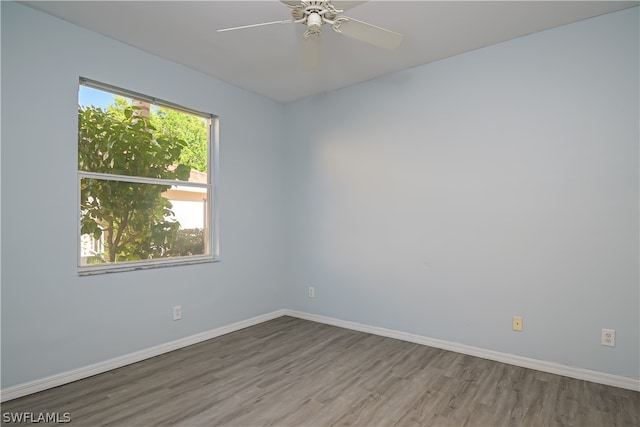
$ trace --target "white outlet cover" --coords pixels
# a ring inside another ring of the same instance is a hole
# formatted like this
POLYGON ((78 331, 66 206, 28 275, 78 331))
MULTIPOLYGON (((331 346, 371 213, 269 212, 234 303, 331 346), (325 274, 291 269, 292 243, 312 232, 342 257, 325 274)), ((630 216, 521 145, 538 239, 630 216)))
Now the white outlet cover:
POLYGON ((601 338, 601 345, 606 346, 615 347, 615 330, 609 329, 602 329, 601 338))

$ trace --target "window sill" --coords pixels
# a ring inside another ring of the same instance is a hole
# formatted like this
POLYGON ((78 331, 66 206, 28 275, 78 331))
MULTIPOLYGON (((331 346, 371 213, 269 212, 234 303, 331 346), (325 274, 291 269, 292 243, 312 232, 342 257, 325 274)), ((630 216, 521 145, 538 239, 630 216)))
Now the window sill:
POLYGON ((217 257, 206 256, 208 257, 181 259, 176 259, 164 261, 140 262, 134 262, 104 265, 89 266, 79 267, 78 276, 88 276, 115 273, 143 270, 162 268, 183 266, 218 262, 221 260, 217 257))

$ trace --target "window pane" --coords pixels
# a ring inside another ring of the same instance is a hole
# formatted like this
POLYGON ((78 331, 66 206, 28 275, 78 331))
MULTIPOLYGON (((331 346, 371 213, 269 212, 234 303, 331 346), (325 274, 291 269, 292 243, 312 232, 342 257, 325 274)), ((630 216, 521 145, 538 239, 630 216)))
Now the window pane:
POLYGON ((155 105, 148 102, 109 93, 105 91, 81 85, 79 96, 78 125, 79 129, 78 156, 79 171, 189 181, 196 172, 207 181, 210 118, 200 116, 164 106, 155 105))
POLYGON ((80 208, 81 214, 81 265, 126 262, 209 254, 209 222, 208 201, 210 197, 207 189, 185 185, 165 185, 87 178, 82 178, 80 182, 81 200, 80 208))

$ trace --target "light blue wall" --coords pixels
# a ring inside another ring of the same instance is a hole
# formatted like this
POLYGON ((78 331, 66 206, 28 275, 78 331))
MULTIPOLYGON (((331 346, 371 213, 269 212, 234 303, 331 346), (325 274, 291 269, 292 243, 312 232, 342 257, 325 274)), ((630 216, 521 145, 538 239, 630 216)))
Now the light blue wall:
POLYGON ((286 275, 282 263, 284 195, 282 105, 20 5, 2 1, 2 388, 99 362, 282 308, 282 285, 286 275), (221 152, 221 263, 86 277, 77 277, 76 258, 77 222, 76 199, 77 92, 79 75, 216 114, 220 117, 221 152), (182 304, 183 318, 178 323, 171 320, 171 306, 182 304))
POLYGON ((640 377, 639 338, 639 27, 638 7, 502 43, 321 96, 312 97, 287 106, 290 176, 291 221, 295 283, 290 289, 290 308, 508 353, 636 378, 640 377), (600 346, 601 328, 617 330, 617 347, 600 346), (524 332, 510 330, 513 315, 524 316, 524 332), (307 286, 316 286, 316 299, 307 298, 307 286))

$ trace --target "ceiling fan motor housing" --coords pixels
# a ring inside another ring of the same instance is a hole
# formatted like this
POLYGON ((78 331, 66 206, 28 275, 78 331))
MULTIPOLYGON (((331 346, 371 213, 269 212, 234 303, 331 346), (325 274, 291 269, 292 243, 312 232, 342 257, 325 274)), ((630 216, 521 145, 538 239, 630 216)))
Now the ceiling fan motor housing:
POLYGON ((291 15, 294 21, 298 23, 304 23, 310 29, 317 30, 328 21, 332 22, 339 12, 332 4, 330 0, 301 0, 299 4, 295 6, 289 6, 292 8, 291 15))

